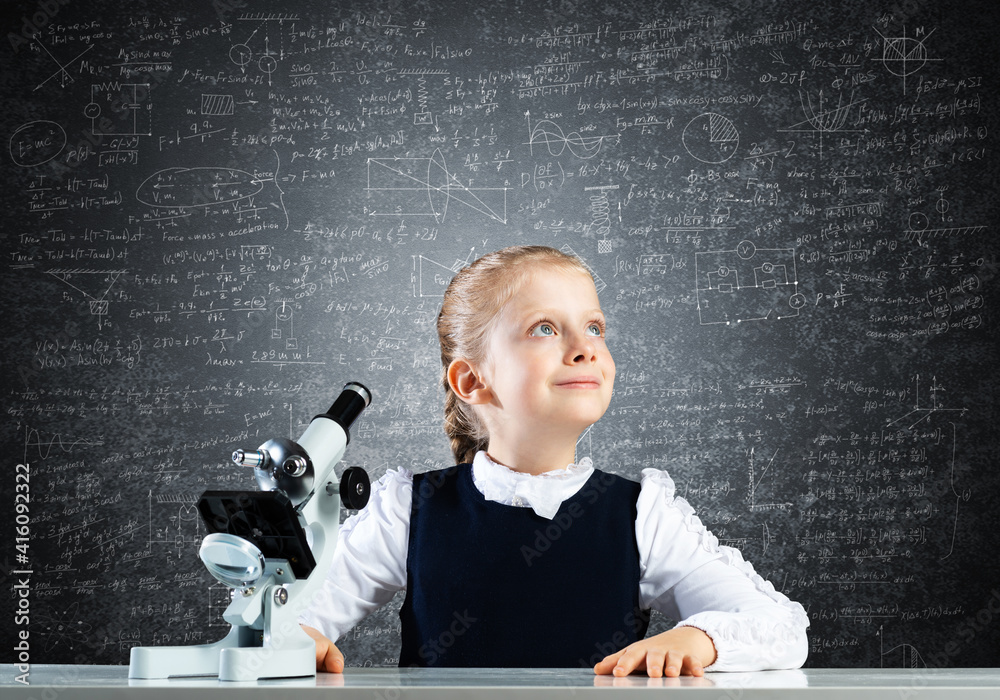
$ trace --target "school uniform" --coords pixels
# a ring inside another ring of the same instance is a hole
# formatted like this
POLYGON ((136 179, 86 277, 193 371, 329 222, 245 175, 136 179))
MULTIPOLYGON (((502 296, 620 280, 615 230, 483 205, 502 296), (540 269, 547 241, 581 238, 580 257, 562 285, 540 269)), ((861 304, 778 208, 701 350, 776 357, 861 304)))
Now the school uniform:
POLYGON ((374 485, 368 507, 341 525, 337 549, 322 589, 300 620, 334 641, 401 590, 407 591, 400 613, 402 636, 400 665, 508 667, 587 667, 646 635, 650 608, 703 631, 713 640, 718 657, 705 671, 744 671, 800 667, 808 652, 806 611, 759 576, 738 550, 723 545, 706 529, 664 470, 643 469, 640 484, 593 468, 589 457, 560 470, 536 475, 520 474, 494 462, 481 450, 472 463, 416 475, 404 469, 390 470, 374 485))

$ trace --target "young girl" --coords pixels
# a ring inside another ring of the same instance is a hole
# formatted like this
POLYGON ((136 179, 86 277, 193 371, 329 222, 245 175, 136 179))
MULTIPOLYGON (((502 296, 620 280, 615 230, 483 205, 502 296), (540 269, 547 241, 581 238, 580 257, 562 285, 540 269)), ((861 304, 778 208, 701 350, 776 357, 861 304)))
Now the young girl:
POLYGON ((605 321, 592 278, 580 260, 545 246, 507 248, 484 256, 455 276, 446 292, 437 324, 442 356, 446 428, 458 466, 416 475, 402 469, 386 473, 374 487, 368 507, 341 526, 336 554, 323 590, 299 621, 317 643, 317 670, 342 672, 345 661, 333 641, 403 588, 401 665, 509 667, 592 667, 596 673, 620 676, 643 670, 651 677, 702 674, 704 670, 741 671, 799 667, 806 659, 808 621, 802 606, 773 589, 735 549, 718 544, 662 470, 643 469, 641 484, 594 469, 589 457, 575 461, 575 444, 585 429, 604 415, 611 398, 616 366, 605 343, 605 321), (672 630, 644 639, 651 607, 680 622, 672 630))

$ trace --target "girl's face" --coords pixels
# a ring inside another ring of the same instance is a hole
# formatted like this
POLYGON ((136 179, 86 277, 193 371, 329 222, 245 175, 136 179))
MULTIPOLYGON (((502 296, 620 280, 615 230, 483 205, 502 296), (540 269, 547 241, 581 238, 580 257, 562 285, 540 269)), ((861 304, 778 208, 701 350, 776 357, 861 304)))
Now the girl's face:
POLYGON ((609 406, 616 371, 614 362, 605 342, 605 321, 591 276, 581 272, 538 265, 510 300, 491 335, 485 375, 494 397, 488 420, 492 446, 495 431, 515 439, 541 439, 571 436, 574 441, 584 429, 602 416, 609 406))

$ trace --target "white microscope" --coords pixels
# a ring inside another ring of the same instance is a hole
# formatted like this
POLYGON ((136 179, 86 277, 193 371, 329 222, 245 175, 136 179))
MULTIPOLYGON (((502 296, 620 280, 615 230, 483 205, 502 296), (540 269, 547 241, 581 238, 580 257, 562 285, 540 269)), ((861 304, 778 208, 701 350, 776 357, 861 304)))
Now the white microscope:
POLYGON ((238 450, 232 454, 234 463, 253 468, 260 491, 205 491, 197 505, 208 530, 198 554, 211 574, 232 590, 232 601, 222 616, 232 627, 226 637, 210 645, 138 647, 131 649, 129 679, 156 679, 178 676, 217 675, 221 681, 242 681, 315 675, 315 642, 300 628, 297 619, 322 585, 336 546, 341 502, 346 508, 361 509, 367 503, 370 490, 369 476, 358 466, 345 469, 338 483, 330 479, 349 442, 349 427, 372 400, 370 391, 358 382, 348 383, 329 411, 314 418, 297 442, 281 438, 267 441, 255 451, 238 450))

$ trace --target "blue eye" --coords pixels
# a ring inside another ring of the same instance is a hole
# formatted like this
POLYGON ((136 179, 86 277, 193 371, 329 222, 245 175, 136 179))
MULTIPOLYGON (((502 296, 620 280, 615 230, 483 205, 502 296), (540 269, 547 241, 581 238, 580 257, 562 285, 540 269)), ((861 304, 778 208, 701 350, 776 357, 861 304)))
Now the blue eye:
POLYGON ((546 337, 554 335, 555 331, 551 324, 547 323, 540 323, 532 330, 531 335, 538 337, 546 337))
POLYGON ((595 336, 600 337, 603 333, 603 329, 599 323, 593 323, 588 326, 588 333, 595 336))

